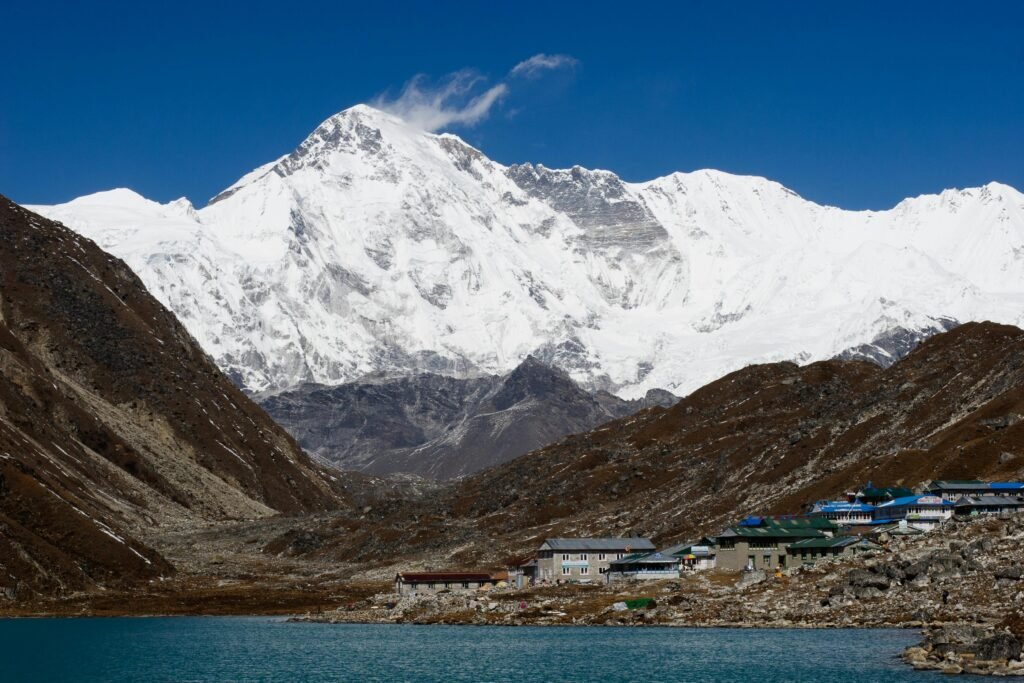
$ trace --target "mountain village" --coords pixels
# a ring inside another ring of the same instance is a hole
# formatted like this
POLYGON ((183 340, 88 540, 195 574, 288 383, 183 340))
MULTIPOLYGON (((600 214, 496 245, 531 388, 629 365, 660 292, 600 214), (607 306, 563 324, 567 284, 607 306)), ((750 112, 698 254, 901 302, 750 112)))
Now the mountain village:
POLYGON ((583 584, 676 579, 693 572, 709 570, 744 572, 758 580, 766 574, 780 575, 795 568, 811 566, 825 558, 849 558, 865 553, 884 553, 891 539, 922 535, 936 529, 954 517, 962 520, 984 515, 1005 516, 1024 511, 1024 483, 971 480, 934 480, 916 491, 903 487, 876 487, 869 482, 844 500, 818 501, 801 513, 781 516, 747 516, 715 535, 658 549, 649 538, 546 538, 532 557, 510 561, 505 572, 458 571, 399 572, 395 578, 395 594, 412 597, 462 591, 486 592, 497 589, 521 589, 537 585, 583 584))

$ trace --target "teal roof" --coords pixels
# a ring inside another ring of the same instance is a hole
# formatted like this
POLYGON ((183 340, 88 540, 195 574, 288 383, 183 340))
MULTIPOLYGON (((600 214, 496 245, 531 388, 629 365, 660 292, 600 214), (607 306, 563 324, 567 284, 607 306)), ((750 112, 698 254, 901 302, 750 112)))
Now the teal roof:
POLYGON ((748 527, 739 526, 726 529, 719 537, 762 538, 797 539, 824 537, 821 531, 806 526, 793 528, 781 528, 776 526, 748 527))
POLYGON ((859 543, 874 547, 878 547, 876 544, 857 537, 847 536, 840 536, 831 538, 813 538, 799 541, 789 545, 787 549, 794 550, 820 548, 828 548, 845 547, 859 543))
POLYGON ((819 517, 802 516, 800 517, 784 517, 778 518, 770 517, 765 519, 768 526, 773 526, 782 529, 805 529, 834 530, 837 526, 834 521, 819 517))
POLYGON ((674 556, 665 554, 661 552, 653 553, 635 553, 616 560, 611 561, 608 565, 630 565, 653 564, 676 564, 679 560, 674 556))
POLYGON ((875 499, 879 500, 899 498, 913 495, 913 491, 906 487, 877 487, 869 486, 858 492, 858 498, 865 499, 875 499))

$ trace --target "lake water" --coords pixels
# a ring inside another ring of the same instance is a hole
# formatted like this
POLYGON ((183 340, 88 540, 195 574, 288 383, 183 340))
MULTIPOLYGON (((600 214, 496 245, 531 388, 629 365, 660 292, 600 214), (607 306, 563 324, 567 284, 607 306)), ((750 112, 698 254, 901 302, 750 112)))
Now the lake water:
POLYGON ((0 620, 0 680, 4 683, 81 681, 86 682, 284 681, 408 681, 412 682, 489 681, 599 681, 603 683, 677 681, 850 683, 935 681, 941 675, 915 672, 896 660, 901 649, 917 640, 917 632, 893 630, 769 630, 590 627, 489 627, 295 624, 272 618, 199 618, 137 618, 0 620))

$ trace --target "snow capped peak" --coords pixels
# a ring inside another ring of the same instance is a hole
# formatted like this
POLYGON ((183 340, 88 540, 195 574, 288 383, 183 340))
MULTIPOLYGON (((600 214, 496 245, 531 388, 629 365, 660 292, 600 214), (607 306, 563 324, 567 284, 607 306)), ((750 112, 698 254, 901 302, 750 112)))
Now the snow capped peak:
POLYGON ((120 206, 145 206, 157 204, 130 189, 126 188, 116 188, 102 191, 79 197, 70 201, 68 205, 86 206, 91 205, 120 206))
POLYGON ((387 113, 380 109, 364 103, 359 103, 341 111, 331 118, 339 117, 354 116, 379 117, 386 117, 401 121, 397 117, 387 113))
POLYGON ((683 393, 752 362, 824 359, 893 330, 928 331, 947 319, 1024 323, 1024 197, 1001 183, 908 199, 889 211, 847 211, 810 202, 772 180, 707 169, 628 184, 609 171, 521 164, 504 167, 452 134, 429 134, 375 108, 359 104, 324 120, 295 150, 247 174, 197 212, 185 199, 161 205, 127 190, 116 190, 37 210, 63 221, 127 261, 227 372, 252 391, 284 388, 306 381, 332 384, 369 375, 428 371, 459 376, 508 373, 531 354, 588 386, 636 398, 656 387, 683 393))
POLYGON ((338 129, 352 130, 362 126, 376 129, 394 127, 419 132, 418 129, 408 125, 399 117, 384 111, 365 104, 357 104, 327 118, 311 133, 311 137, 321 134, 325 131, 330 131, 338 129))
POLYGON ((181 197, 166 204, 168 211, 176 212, 193 220, 198 220, 198 214, 190 201, 185 197, 181 197))

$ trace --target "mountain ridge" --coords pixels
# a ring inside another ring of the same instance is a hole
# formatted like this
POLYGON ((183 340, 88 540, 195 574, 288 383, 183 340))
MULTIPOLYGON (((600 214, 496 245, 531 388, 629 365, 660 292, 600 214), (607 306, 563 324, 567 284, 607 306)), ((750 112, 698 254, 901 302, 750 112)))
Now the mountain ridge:
POLYGON ((161 581, 174 575, 177 569, 150 543, 149 534, 162 528, 200 528, 215 522, 344 509, 349 504, 342 482, 308 460, 291 439, 221 373, 178 321, 146 291, 138 277, 123 263, 73 231, 0 197, 0 404, 0 599, 108 589, 139 581, 161 581))
POLYGON ((651 390, 644 399, 627 401, 609 394, 591 394, 581 389, 568 375, 529 356, 508 375, 462 379, 430 374, 329 386, 308 384, 260 398, 261 405, 276 421, 296 437, 300 445, 324 463, 343 470, 355 470, 377 475, 408 473, 439 479, 449 479, 468 475, 553 443, 571 433, 587 431, 605 422, 653 405, 669 406, 679 399, 667 392, 651 390))
POLYGON ((40 211, 61 219, 125 258, 235 381, 253 393, 306 383, 337 384, 372 375, 436 372, 457 377, 505 374, 530 353, 563 370, 590 391, 607 390, 632 399, 657 386, 681 394, 752 362, 821 360, 900 328, 916 331, 937 327, 943 318, 1021 323, 1024 298, 1024 194, 999 183, 907 199, 886 211, 848 211, 814 204, 769 179, 710 171, 672 174, 641 183, 624 182, 611 172, 498 164, 455 136, 422 133, 385 114, 362 105, 328 118, 293 151, 241 178, 201 210, 179 202, 161 205, 121 193, 94 195, 40 211))

